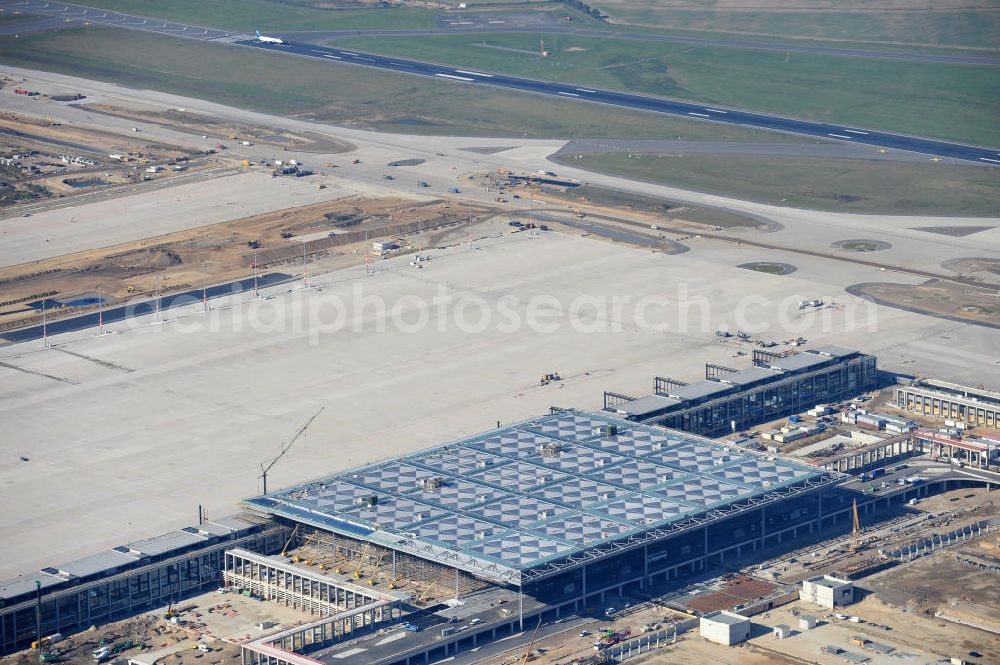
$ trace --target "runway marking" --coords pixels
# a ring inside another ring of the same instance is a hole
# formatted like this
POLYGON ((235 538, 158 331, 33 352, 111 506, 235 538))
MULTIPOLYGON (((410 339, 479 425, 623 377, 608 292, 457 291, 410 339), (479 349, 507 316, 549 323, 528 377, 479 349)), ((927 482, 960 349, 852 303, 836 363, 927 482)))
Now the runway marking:
POLYGON ((492 78, 494 76, 491 74, 489 74, 472 71, 462 70, 455 70, 457 73, 480 77, 492 78))
POLYGON ((713 113, 726 114, 729 112, 725 111, 711 108, 709 108, 704 109, 708 112, 713 113))
POLYGON ((594 93, 595 91, 593 90, 580 88, 576 88, 576 90, 581 92, 588 93, 594 93))
POLYGON ((1000 163, 1000 160, 991 158, 984 157, 980 157, 979 160, 995 163, 1000 163))
POLYGON ((321 57, 335 59, 341 60, 339 59, 342 59, 338 56, 330 54, 326 54, 321 57))
POLYGON ((318 53, 322 54, 327 52, 323 50, 313 49, 309 49, 314 53, 318 53))
POLYGON ((707 118, 711 116, 701 113, 693 112, 688 112, 688 115, 707 118))
POLYGON ((828 136, 838 138, 850 140, 852 137, 840 134, 830 133, 828 133, 828 136))
POLYGON ((457 80, 468 81, 473 81, 473 78, 464 77, 441 73, 435 73, 434 76, 440 77, 457 80))
POLYGON ((342 55, 352 56, 356 56, 358 55, 357 53, 342 51, 338 52, 342 55))
POLYGON ((402 67, 407 67, 412 68, 412 65, 407 63, 397 62, 391 62, 390 64, 402 67))
POLYGON ((846 129, 842 131, 844 131, 853 134, 864 135, 868 135, 868 132, 856 130, 846 129))
POLYGON ((358 60, 368 61, 371 62, 375 62, 375 60, 374 59, 361 56, 353 56, 358 60))
POLYGON ((575 93, 560 91, 558 91, 557 94, 566 96, 575 97, 579 97, 579 95, 575 93))

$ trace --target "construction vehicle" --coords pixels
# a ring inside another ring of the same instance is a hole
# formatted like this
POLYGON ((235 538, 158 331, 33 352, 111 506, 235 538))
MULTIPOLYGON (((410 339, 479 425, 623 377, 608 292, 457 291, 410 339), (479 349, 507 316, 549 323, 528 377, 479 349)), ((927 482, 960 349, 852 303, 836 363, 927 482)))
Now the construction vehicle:
POLYGON ((289 546, 294 538, 296 534, 299 524, 296 524, 294 528, 279 555, 283 557, 285 556, 289 546))
POLYGON ((364 548, 359 559, 358 564, 356 568, 353 573, 353 577, 356 579, 360 579, 363 577, 362 570, 368 552, 371 544, 366 543, 364 548))
POLYGON ((532 648, 535 642, 539 628, 542 620, 540 615, 531 639, 527 647, 524 657, 522 661, 522 665, 530 661, 528 660, 533 660, 532 655, 532 648))
POLYGON ((544 386, 549 384, 551 382, 557 381, 561 381, 561 376, 556 372, 552 372, 554 373, 545 374, 541 377, 540 381, 540 385, 544 386))
POLYGON ((374 565, 372 572, 370 573, 368 582, 369 586, 375 586, 379 582, 380 578, 381 564, 386 554, 386 550, 383 550, 374 565))

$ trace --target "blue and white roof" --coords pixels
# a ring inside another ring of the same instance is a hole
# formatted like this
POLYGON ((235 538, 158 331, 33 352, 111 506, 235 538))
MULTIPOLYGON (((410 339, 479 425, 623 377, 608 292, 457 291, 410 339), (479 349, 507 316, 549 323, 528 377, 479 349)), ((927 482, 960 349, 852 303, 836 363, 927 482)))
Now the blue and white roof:
POLYGON ((824 480, 825 471, 789 460, 759 456, 693 435, 588 412, 564 411, 508 426, 441 446, 247 500, 251 507, 342 534, 442 561, 497 579, 520 579, 519 573, 607 544, 757 498, 800 484, 824 480))

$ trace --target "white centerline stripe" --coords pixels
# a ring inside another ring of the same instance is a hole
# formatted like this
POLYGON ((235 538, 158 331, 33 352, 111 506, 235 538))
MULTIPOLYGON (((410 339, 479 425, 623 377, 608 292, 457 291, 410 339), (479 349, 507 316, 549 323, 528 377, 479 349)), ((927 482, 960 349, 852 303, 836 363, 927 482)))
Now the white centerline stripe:
POLYGON ((579 95, 575 93, 560 91, 558 91, 557 94, 563 95, 565 96, 578 97, 579 95))
POLYGON ((852 137, 840 134, 830 133, 828 133, 828 137, 829 136, 837 138, 846 139, 850 140, 852 137))
POLYGON ((434 76, 440 77, 457 80, 468 81, 473 81, 474 79, 466 77, 452 75, 448 74, 440 73, 435 73, 434 76))
POLYGON ((353 56, 358 60, 368 61, 371 62, 375 62, 375 60, 374 59, 360 56, 353 56))
POLYGON ((688 112, 688 115, 707 118, 711 116, 701 113, 693 112, 688 112))
POLYGON ((587 93, 594 93, 595 91, 593 90, 580 88, 576 88, 577 91, 587 93))
POLYGON ((355 56, 359 55, 357 53, 342 51, 338 52, 342 55, 355 56))
POLYGON ((398 62, 393 62, 389 64, 391 64, 396 66, 405 67, 412 67, 412 65, 406 63, 398 62))
POLYGON ((466 74, 472 76, 492 78, 494 76, 491 74, 481 73, 472 71, 462 70, 454 70, 460 74, 466 74))
POLYGON ((341 59, 340 57, 335 55, 330 54, 326 54, 321 57, 335 59, 341 59))
POLYGON ((868 132, 861 131, 857 130, 845 129, 843 131, 853 134, 864 135, 868 135, 868 132))
POLYGON ((1000 163, 1000 160, 984 157, 980 157, 979 159, 983 161, 991 162, 996 163, 1000 163))
POLYGON ((713 113, 725 114, 728 112, 726 111, 710 108, 709 108, 704 109, 708 112, 713 113))

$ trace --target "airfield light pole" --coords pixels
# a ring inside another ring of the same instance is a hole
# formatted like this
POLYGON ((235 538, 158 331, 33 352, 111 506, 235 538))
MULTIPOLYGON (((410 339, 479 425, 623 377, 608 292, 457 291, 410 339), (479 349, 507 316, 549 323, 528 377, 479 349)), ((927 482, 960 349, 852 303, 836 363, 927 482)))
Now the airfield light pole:
POLYGON ((535 229, 533 222, 533 193, 529 193, 529 210, 528 212, 529 226, 531 229, 531 237, 536 237, 535 229))
POLYGON ((97 288, 97 297, 99 309, 99 335, 104 335, 103 320, 103 303, 101 295, 101 288, 99 285, 97 288))
POLYGON ((302 241, 303 271, 303 288, 308 288, 307 258, 306 253, 306 241, 302 241))
POLYGON ((155 323, 162 323, 160 293, 161 284, 160 283, 160 278, 157 278, 156 285, 155 311, 156 317, 155 323))

